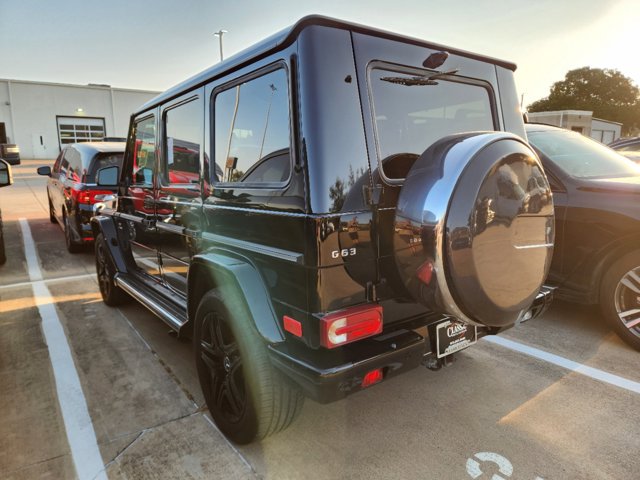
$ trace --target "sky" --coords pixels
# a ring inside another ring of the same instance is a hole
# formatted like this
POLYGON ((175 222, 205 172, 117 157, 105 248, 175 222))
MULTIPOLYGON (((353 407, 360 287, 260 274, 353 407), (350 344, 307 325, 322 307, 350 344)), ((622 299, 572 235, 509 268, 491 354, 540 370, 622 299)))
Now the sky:
POLYGON ((219 61, 219 42, 212 32, 222 29, 228 30, 223 40, 225 58, 292 24, 304 15, 316 13, 351 21, 514 62, 518 65, 515 77, 519 94, 524 96, 524 106, 548 95, 552 83, 563 79, 567 71, 585 66, 618 69, 640 87, 640 63, 638 29, 640 22, 640 1, 636 0, 359 0, 343 1, 271 0, 264 2, 241 0, 57 0, 0 0, 0 78, 79 84, 98 83, 118 87, 162 91, 219 61))

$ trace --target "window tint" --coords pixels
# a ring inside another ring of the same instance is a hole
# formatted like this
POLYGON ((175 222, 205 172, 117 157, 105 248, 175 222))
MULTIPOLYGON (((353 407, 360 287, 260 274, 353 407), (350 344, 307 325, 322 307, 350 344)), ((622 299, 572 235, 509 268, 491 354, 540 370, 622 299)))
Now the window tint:
POLYGON ((58 173, 60 170, 60 166, 64 155, 64 151, 65 150, 61 151, 56 160, 52 169, 53 174, 54 173, 58 173))
POLYGON ((65 150, 63 165, 63 169, 66 169, 66 175, 67 179, 77 183, 81 182, 85 173, 82 168, 82 163, 80 154, 75 148, 70 147, 65 150))
POLYGON ((86 176, 85 181, 87 183, 94 183, 96 174, 99 169, 110 166, 118 166, 121 172, 123 160, 123 153, 103 153, 99 154, 94 158, 89 171, 86 176))
POLYGON ((217 94, 215 98, 215 150, 216 172, 222 172, 222 182, 281 183, 288 179, 290 171, 290 125, 287 76, 285 69, 279 69, 236 86, 217 94), (269 164, 262 168, 262 163, 269 164))
POLYGON ((495 130, 489 91, 482 86, 439 78, 430 80, 426 72, 421 76, 415 73, 400 73, 396 71, 373 69, 370 74, 369 82, 373 102, 378 149, 384 172, 388 178, 403 178, 414 160, 436 141, 448 135, 471 131, 495 130), (385 159, 404 153, 397 159, 405 164, 402 169, 396 166, 386 165, 385 159))
POLYGON ((132 181, 136 184, 152 185, 155 154, 156 137, 155 126, 155 121, 154 116, 141 120, 135 124, 135 142, 133 164, 133 172, 132 181))
POLYGON ((165 180, 172 184, 181 183, 199 183, 201 145, 203 134, 203 120, 200 102, 192 101, 167 111, 164 117, 166 142, 164 170, 165 180))

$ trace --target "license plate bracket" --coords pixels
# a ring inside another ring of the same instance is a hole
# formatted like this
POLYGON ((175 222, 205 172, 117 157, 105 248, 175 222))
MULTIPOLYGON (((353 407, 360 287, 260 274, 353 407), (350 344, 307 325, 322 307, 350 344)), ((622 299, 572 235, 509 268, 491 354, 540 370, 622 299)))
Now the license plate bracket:
POLYGON ((441 358, 469 347, 477 342, 477 327, 463 323, 453 319, 449 319, 436 325, 436 354, 437 358, 441 358))

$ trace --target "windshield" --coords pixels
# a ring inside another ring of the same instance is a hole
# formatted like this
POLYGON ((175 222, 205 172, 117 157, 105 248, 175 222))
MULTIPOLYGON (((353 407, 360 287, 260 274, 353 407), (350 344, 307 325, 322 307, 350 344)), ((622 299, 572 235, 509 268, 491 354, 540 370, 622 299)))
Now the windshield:
POLYGON ((580 134, 569 131, 558 130, 546 131, 527 132, 528 141, 561 169, 570 176, 581 178, 614 178, 640 175, 640 167, 636 164, 607 147, 580 134))

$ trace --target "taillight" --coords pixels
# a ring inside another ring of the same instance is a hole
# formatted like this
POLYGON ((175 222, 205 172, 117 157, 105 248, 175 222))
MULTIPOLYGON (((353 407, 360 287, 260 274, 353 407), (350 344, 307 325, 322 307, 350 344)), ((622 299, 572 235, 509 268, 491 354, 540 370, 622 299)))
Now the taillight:
POLYGON ((320 325, 321 329, 320 342, 322 346, 330 349, 368 337, 382 332, 383 322, 383 314, 382 307, 378 305, 363 305, 331 313, 321 318, 320 325))
POLYGON ((382 381, 384 376, 382 367, 368 372, 364 377, 361 386, 364 388, 371 386, 382 381))
POLYGON ((98 195, 110 195, 114 193, 110 191, 98 190, 72 190, 77 202, 82 204, 91 205, 98 202, 96 202, 95 198, 98 195))

